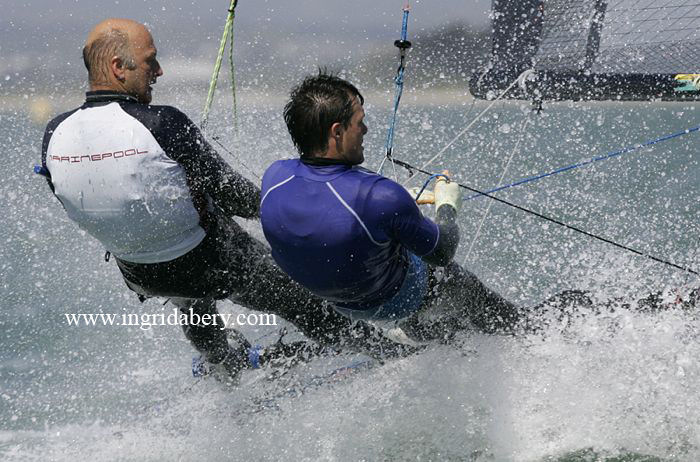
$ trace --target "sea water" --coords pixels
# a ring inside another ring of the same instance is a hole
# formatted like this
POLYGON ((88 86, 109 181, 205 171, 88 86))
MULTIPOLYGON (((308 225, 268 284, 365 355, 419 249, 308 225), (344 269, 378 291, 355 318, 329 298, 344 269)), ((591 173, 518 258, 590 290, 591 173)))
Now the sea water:
MULTIPOLYGON (((106 264, 100 245, 70 222, 43 180, 30 171, 39 160, 43 126, 33 123, 26 108, 5 106, 0 114, 0 132, 5 148, 0 168, 0 424, 0 457, 4 460, 450 460, 485 461, 604 460, 696 460, 700 459, 699 324, 695 312, 668 311, 652 314, 621 309, 562 323, 552 322, 540 334, 515 338, 465 333, 457 346, 434 346, 415 356, 310 386, 304 377, 275 384, 247 373, 240 388, 229 389, 212 380, 193 380, 188 369, 193 351, 178 327, 68 326, 64 313, 158 313, 172 307, 154 299, 141 304, 125 286, 113 261, 106 264)), ((500 198, 635 249, 698 270, 700 195, 699 133, 691 133, 666 142, 498 193, 500 198)), ((529 305, 565 289, 587 289, 597 301, 620 296, 630 301, 662 288, 700 285, 699 279, 483 197, 465 202, 459 217, 462 239, 457 258, 491 287, 518 304, 529 305)), ((562 167, 699 125, 695 103, 548 103, 538 115, 527 103, 499 102, 429 167, 432 172, 447 168, 454 179, 479 191, 562 167)), ((230 152, 214 144, 231 165, 255 181, 272 160, 295 156, 281 117, 282 97, 253 99, 241 94, 235 132, 225 101, 212 116, 208 137, 218 139, 230 152)), ((414 97, 409 91, 401 104, 394 155, 419 166, 438 153, 487 107, 485 102, 472 103, 466 95, 414 97)), ((383 153, 391 96, 384 92, 367 98, 366 166, 376 169, 383 153)), ((333 359, 317 359, 309 366, 316 376, 364 358, 349 354, 333 359)), ((178 105, 196 121, 200 102, 196 97, 165 92, 161 102, 178 105)), ((250 339, 276 335, 277 328, 243 328, 250 339)), ((245 314, 245 309, 223 301, 221 311, 245 314)), ((245 222, 246 229, 262 239, 258 223, 245 222)), ((405 182, 408 174, 397 166, 396 177, 405 182)), ((419 175, 411 185, 420 186, 425 177, 419 175)), ((395 177, 390 163, 383 173, 395 177)))

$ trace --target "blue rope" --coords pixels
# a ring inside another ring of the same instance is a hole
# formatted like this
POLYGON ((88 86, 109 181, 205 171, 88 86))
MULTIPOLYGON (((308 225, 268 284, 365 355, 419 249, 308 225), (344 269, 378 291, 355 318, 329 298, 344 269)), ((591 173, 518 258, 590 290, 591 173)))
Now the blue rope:
MULTIPOLYGON (((635 254, 695 275, 700 275, 697 271, 681 266, 669 261, 650 255, 600 236, 567 224, 561 221, 547 216, 495 196, 487 192, 482 191, 461 183, 455 183, 460 187, 476 194, 464 199, 466 200, 480 196, 485 196, 501 203, 561 226, 617 247, 635 254)), ((688 130, 656 139, 639 146, 629 148, 604 156, 600 159, 607 158, 627 152, 633 151, 645 146, 648 146, 689 133, 700 130, 700 126, 688 130)), ((396 160, 396 163, 411 169, 432 176, 432 172, 428 171, 423 168, 416 167, 406 162, 396 160)), ((565 168, 559 170, 567 170, 574 167, 565 168)), ((505 187, 496 189, 505 189, 505 187)))
POLYGON ((647 141, 638 145, 632 146, 578 163, 563 167, 550 172, 522 179, 510 184, 501 186, 476 194, 464 197, 465 201, 474 199, 489 194, 507 189, 513 187, 532 182, 564 172, 623 155, 666 141, 695 132, 700 131, 700 126, 696 126, 682 131, 647 141))
POLYGON ((404 79, 403 81, 404 69, 403 65, 401 65, 398 71, 395 79, 396 87, 393 109, 385 147, 386 153, 390 156, 393 150, 394 135, 397 113, 403 89, 404 79))
POLYGON ((431 181, 435 178, 439 177, 443 177, 449 182, 450 180, 448 176, 444 174, 432 174, 424 183, 422 187, 416 196, 414 200, 417 201, 420 197, 431 181))
MULTIPOLYGON (((404 65, 406 49, 399 44, 410 44, 407 40, 407 29, 409 10, 406 6, 403 11, 402 27, 401 34, 401 39, 394 44, 400 48, 400 62, 395 79, 395 91, 393 108, 385 148, 386 154, 386 158, 390 158, 393 150, 394 136, 397 114, 403 90, 405 65, 404 65)), ((378 171, 380 174, 384 164, 383 161, 378 171)))
POLYGON ((405 7, 403 11, 402 26, 401 39, 405 41, 407 38, 407 24, 408 20, 409 8, 405 7))

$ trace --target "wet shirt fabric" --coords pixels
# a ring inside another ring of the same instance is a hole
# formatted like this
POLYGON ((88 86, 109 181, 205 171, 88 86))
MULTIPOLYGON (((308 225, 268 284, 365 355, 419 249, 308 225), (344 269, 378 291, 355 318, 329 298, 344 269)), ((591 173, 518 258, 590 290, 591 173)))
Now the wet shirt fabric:
POLYGON ((258 197, 256 187, 233 171, 208 145, 195 125, 175 107, 140 104, 127 95, 104 91, 88 92, 84 105, 52 120, 47 127, 43 141, 42 164, 48 174, 49 185, 64 207, 69 217, 88 233, 99 240, 106 249, 123 261, 142 264, 150 264, 171 261, 188 253, 203 241, 212 221, 209 216, 214 207, 231 215, 250 217, 257 215, 257 205, 248 204, 258 197))
POLYGON ((344 165, 307 165, 297 159, 277 161, 268 168, 262 180, 261 221, 265 236, 270 244, 274 259, 291 277, 317 295, 333 302, 336 306, 354 310, 366 310, 375 309, 399 293, 412 263, 411 253, 418 256, 430 254, 438 243, 440 229, 434 222, 423 216, 412 197, 402 186, 391 180, 363 168, 344 165))

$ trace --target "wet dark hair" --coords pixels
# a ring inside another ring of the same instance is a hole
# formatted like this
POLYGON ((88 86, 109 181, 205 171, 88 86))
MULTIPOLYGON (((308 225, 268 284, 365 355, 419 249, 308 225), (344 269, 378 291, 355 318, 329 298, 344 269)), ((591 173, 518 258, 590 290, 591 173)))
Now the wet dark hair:
POLYGON ((335 123, 340 123, 347 128, 353 115, 353 102, 356 96, 364 103, 364 99, 356 87, 347 81, 321 69, 317 76, 308 76, 297 86, 291 92, 290 99, 284 109, 284 119, 293 142, 302 158, 308 158, 328 149, 328 134, 331 126, 335 123))

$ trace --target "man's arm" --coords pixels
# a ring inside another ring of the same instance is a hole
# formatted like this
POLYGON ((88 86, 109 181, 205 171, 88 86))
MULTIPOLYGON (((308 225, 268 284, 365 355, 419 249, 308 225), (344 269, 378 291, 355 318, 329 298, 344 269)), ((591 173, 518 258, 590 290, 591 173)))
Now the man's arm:
POLYGON ((51 174, 47 166, 47 157, 50 141, 58 125, 79 109, 75 109, 60 115, 49 122, 45 130, 42 142, 42 152, 41 163, 42 171, 39 173, 45 177, 49 187, 54 194, 55 190, 51 177, 51 174))
POLYGON ((50 124, 46 129, 44 135, 42 143, 42 156, 41 165, 43 170, 41 174, 46 178, 49 187, 55 195, 55 188, 51 179, 51 175, 47 167, 47 156, 48 146, 50 142, 51 137, 55 128, 50 124))
MULTIPOLYGON (((456 221, 457 207, 454 203, 454 194, 446 199, 445 189, 438 182, 435 193, 437 210, 435 222, 424 216, 419 209, 413 197, 403 187, 388 179, 384 179, 375 186, 376 191, 371 199, 380 202, 379 208, 384 216, 390 217, 386 229, 389 237, 399 242, 416 255, 420 256, 424 261, 437 266, 445 266, 451 261, 455 254, 460 240, 459 229, 456 221)), ((450 183, 447 191, 452 193, 456 183, 450 183)))
POLYGON ((423 260, 436 266, 445 266, 451 262, 455 254, 459 243, 460 237, 459 228, 456 222, 457 211, 451 206, 446 204, 437 209, 436 215, 436 223, 439 229, 439 238, 434 250, 429 254, 422 256, 423 260))
POLYGON ((434 193, 436 212, 436 222, 440 231, 440 237, 434 250, 429 254, 422 257, 428 263, 438 266, 446 266, 453 258, 456 252, 460 238, 459 228, 456 222, 456 217, 462 202, 462 198, 457 183, 449 182, 441 176, 437 181, 434 189, 434 193))
POLYGON ((189 118, 177 109, 170 108, 172 112, 167 123, 172 125, 171 129, 175 136, 171 145, 173 159, 182 165, 188 176, 188 180, 195 192, 204 193, 211 197, 215 205, 227 216, 237 216, 245 218, 259 218, 260 191, 258 187, 234 170, 219 155, 204 138, 201 132, 189 118))

